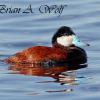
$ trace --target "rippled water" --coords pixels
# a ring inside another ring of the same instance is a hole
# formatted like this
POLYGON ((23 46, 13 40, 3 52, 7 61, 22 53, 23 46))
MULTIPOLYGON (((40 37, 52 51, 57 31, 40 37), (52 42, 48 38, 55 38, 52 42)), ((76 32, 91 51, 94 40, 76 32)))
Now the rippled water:
MULTIPOLYGON (((2 62, 0 62, 0 100, 31 100, 35 99, 42 100, 50 99, 64 100, 68 99, 73 100, 99 100, 100 98, 100 75, 99 70, 100 64, 100 45, 99 47, 100 41, 99 27, 100 25, 100 0, 47 0, 0 0, 0 5, 6 4, 9 7, 20 7, 23 9, 27 8, 30 4, 34 10, 34 13, 17 13, 19 14, 0 13, 0 59, 3 59, 19 51, 32 46, 39 45, 43 45, 50 46, 51 44, 51 38, 54 33, 60 26, 64 25, 72 27, 73 29, 81 39, 82 40, 90 44, 91 46, 87 48, 86 49, 88 56, 88 67, 83 69, 77 70, 74 72, 68 72, 69 79, 75 78, 75 80, 67 80, 66 84, 62 84, 56 80, 56 78, 52 76, 52 69, 41 69, 43 72, 44 70, 47 72, 44 76, 39 72, 37 72, 38 67, 35 68, 37 69, 31 69, 30 65, 28 69, 28 70, 24 67, 20 67, 14 66, 16 67, 10 67, 6 64, 2 62), (61 15, 53 13, 49 14, 48 13, 44 14, 40 13, 38 10, 41 5, 67 5, 64 9, 61 15), (12 70, 11 68, 13 68, 13 72, 12 70)), ((63 67, 62 69, 62 73, 64 71, 63 67)))

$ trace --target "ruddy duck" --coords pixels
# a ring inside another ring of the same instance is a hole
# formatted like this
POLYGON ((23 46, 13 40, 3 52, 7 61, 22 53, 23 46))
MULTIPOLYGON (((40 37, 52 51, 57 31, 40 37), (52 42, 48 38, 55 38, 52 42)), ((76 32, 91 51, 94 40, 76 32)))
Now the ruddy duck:
POLYGON ((17 53, 14 55, 6 59, 5 58, 5 62, 10 63, 32 63, 36 64, 43 63, 61 63, 63 62, 68 63, 66 62, 74 63, 79 62, 77 63, 81 62, 79 63, 85 63, 87 61, 87 57, 86 53, 82 47, 85 46, 89 46, 89 44, 84 43, 79 40, 79 39, 75 34, 70 27, 64 26, 63 26, 59 28, 52 38, 52 47, 40 46, 34 46, 30 48, 29 48, 17 53))

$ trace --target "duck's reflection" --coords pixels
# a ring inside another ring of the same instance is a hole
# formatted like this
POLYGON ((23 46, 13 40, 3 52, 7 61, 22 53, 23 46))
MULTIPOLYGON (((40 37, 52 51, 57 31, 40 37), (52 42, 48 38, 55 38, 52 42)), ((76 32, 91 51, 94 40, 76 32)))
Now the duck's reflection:
POLYGON ((57 80, 55 81, 58 82, 59 82, 63 84, 64 83, 68 83, 73 84, 75 80, 75 72, 71 70, 74 70, 82 68, 87 67, 87 64, 80 64, 82 65, 78 64, 63 64, 49 65, 34 64, 11 64, 9 68, 9 69, 14 71, 15 72, 16 72, 20 74, 28 75, 39 76, 44 76, 51 77, 57 80))

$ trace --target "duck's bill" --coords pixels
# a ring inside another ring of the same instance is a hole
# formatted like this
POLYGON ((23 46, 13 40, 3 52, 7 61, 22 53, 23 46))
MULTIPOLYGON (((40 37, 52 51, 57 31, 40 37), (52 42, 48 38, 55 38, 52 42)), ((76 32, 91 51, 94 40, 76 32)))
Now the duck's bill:
POLYGON ((84 47, 91 46, 87 43, 85 43, 79 40, 79 38, 77 36, 73 35, 73 42, 72 43, 76 46, 81 48, 84 47))

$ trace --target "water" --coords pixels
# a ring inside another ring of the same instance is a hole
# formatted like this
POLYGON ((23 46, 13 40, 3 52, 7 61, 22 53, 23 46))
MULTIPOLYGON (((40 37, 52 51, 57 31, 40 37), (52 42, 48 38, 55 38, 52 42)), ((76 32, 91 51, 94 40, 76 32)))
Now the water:
MULTIPOLYGON (((6 13, 0 14, 0 59, 3 59, 19 51, 32 46, 39 45, 43 45, 50 46, 51 44, 51 38, 56 30, 61 26, 65 25, 66 26, 70 26, 77 34, 80 38, 82 40, 90 44, 91 46, 87 48, 86 49, 88 56, 88 67, 77 70, 74 72, 68 72, 69 76, 68 79, 70 79, 63 82, 58 82, 51 72, 52 72, 52 69, 41 69, 43 72, 44 70, 47 72, 44 76, 42 71, 42 73, 36 72, 38 67, 37 66, 35 70, 34 68, 33 70, 31 66, 29 66, 28 70, 24 67, 19 67, 19 65, 14 67, 9 67, 10 65, 0 62, 0 100, 34 100, 32 99, 44 100, 48 99, 49 100, 53 99, 56 100, 66 100, 66 98, 70 100, 99 100, 100 98, 100 76, 99 78, 100 73, 99 69, 100 63, 99 65, 100 59, 100 45, 99 47, 100 39, 99 29, 100 23, 100 0, 54 0, 48 0, 50 1, 42 0, 21 0, 23 1, 17 0, 0 0, 0 4, 2 5, 4 4, 8 6, 6 7, 20 7, 24 10, 26 8, 31 4, 33 9, 34 9, 34 13, 21 13, 15 14, 17 13, 10 14, 12 13, 6 13), (59 14, 53 12, 50 14, 47 13, 45 14, 40 13, 38 9, 42 5, 67 5, 64 9, 61 15, 59 17, 59 14), (65 84, 60 84, 62 83, 67 83, 65 84), (72 79, 74 78, 75 80, 72 79)), ((65 69, 62 68, 62 73, 65 69)))

